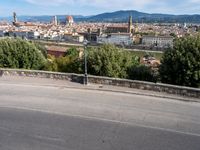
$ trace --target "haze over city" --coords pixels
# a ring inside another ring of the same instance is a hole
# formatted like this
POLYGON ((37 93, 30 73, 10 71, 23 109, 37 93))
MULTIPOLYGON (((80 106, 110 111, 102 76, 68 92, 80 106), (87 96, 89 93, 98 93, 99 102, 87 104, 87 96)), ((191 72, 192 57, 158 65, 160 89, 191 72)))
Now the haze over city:
POLYGON ((200 0, 161 0, 163 1, 155 0, 115 0, 114 4, 112 0, 92 0, 94 1, 88 0, 7 0, 1 2, 0 11, 0 17, 10 16, 14 10, 20 15, 55 15, 62 14, 85 15, 94 15, 105 12, 109 12, 119 10, 136 10, 144 12, 152 13, 156 13, 179 14, 200 14, 200 0))

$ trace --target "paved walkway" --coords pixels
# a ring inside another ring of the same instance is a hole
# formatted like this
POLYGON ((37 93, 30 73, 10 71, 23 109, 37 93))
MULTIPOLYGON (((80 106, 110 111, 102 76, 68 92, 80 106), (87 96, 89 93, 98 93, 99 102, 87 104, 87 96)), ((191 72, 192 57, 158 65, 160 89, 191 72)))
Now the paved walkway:
POLYGON ((106 85, 93 84, 89 84, 86 86, 82 84, 77 83, 64 80, 59 80, 43 78, 28 77, 14 76, 4 76, 0 78, 0 82, 14 83, 19 84, 25 84, 38 85, 38 84, 42 86, 57 86, 65 88, 73 88, 89 90, 96 90, 112 92, 118 92, 130 94, 141 95, 152 96, 154 97, 167 98, 189 102, 200 102, 199 99, 195 98, 179 96, 165 93, 137 89, 114 86, 106 85))

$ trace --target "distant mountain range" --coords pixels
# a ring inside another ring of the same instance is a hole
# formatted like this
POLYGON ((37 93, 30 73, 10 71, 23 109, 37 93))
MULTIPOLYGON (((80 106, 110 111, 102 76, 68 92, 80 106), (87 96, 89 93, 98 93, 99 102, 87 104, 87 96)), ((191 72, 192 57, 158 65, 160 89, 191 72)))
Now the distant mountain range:
MULTIPOLYGON (((73 16, 75 21, 80 22, 85 22, 83 21, 90 22, 127 22, 130 15, 132 15, 133 19, 133 22, 138 22, 153 23, 157 22, 166 23, 176 23, 174 22, 182 23, 186 22, 187 23, 200 23, 200 14, 190 15, 181 15, 161 14, 152 14, 140 12, 133 10, 128 10, 126 11, 119 11, 108 13, 104 13, 92 16, 85 16, 77 15, 73 16)), ((52 20, 52 16, 20 16, 19 15, 18 20, 22 21, 39 22, 49 22, 52 20)), ((60 22, 65 22, 66 18, 66 15, 59 15, 57 16, 60 22)), ((6 18, 0 18, 1 20, 4 19, 11 21, 12 19, 12 17, 8 17, 6 18)))

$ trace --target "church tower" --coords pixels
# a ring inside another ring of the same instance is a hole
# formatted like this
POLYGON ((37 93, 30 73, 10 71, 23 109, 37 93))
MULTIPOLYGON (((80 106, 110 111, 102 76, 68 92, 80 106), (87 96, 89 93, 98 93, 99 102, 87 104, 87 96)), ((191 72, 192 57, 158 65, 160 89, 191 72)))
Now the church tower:
POLYGON ((17 17, 16 12, 13 12, 13 23, 16 23, 17 21, 17 17))
POLYGON ((128 27, 128 33, 131 33, 132 31, 132 16, 130 14, 129 18, 128 27))
POLYGON ((57 16, 54 16, 53 19, 53 23, 56 27, 58 25, 58 21, 57 16))
POLYGON ((138 22, 136 22, 134 29, 135 27, 134 32, 134 33, 138 33, 139 31, 138 26, 138 22))

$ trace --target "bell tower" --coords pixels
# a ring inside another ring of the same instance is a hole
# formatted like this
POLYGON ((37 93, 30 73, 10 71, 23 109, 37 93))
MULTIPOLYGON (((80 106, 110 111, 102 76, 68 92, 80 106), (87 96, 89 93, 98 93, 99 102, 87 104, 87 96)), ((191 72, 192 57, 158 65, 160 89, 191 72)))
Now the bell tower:
POLYGON ((17 21, 17 16, 16 12, 13 12, 13 22, 16 23, 17 21))
POLYGON ((132 31, 132 23, 133 25, 132 20, 132 15, 129 16, 128 27, 128 33, 131 33, 132 31))

